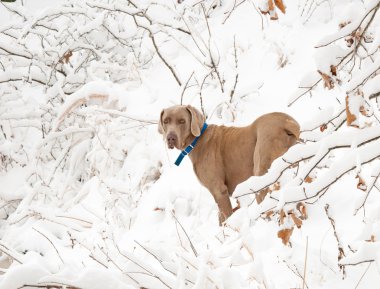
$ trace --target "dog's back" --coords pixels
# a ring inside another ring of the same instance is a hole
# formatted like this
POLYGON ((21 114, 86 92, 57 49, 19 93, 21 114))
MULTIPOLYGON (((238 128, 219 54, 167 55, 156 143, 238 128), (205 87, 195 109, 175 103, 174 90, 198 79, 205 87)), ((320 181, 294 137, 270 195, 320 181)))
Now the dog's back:
POLYGON ((209 189, 219 207, 220 213, 220 223, 233 213, 229 197, 237 185, 254 175, 258 176, 266 173, 274 160, 286 152, 299 139, 300 128, 297 122, 287 114, 277 112, 266 114, 260 117, 250 125, 245 127, 231 127, 211 125, 200 136, 200 131, 203 125, 204 119, 201 113, 191 106, 178 106, 162 110, 158 129, 166 138, 169 148, 178 148, 182 150, 193 141, 194 137, 199 137, 196 145, 189 155, 192 162, 195 173, 202 184, 209 189))

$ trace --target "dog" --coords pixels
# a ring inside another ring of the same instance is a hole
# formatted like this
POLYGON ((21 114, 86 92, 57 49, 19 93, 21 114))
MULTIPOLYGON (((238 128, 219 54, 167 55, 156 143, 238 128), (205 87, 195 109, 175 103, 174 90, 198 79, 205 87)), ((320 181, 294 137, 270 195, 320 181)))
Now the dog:
MULTIPOLYGON (((178 166, 184 156, 189 155, 192 162, 194 171, 201 184, 209 190, 218 206, 219 210, 219 221, 221 225, 233 212, 229 197, 234 191, 237 185, 251 177, 264 175, 268 170, 274 160, 285 153, 288 149, 296 143, 300 134, 300 127, 297 121, 285 113, 275 112, 262 115, 251 124, 244 127, 231 127, 205 124, 205 118, 199 110, 189 105, 177 105, 162 110, 158 126, 159 133, 163 135, 169 149, 183 150, 176 163, 178 166)), ((259 203, 265 195, 257 199, 259 203)))

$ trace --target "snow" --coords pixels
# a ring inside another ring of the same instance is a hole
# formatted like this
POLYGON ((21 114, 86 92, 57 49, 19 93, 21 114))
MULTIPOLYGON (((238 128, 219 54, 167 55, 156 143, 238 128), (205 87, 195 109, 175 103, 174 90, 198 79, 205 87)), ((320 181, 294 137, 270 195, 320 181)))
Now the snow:
POLYGON ((268 1, 144 1, 84 1, 25 0, 0 4, 0 13, 5 21, 0 28, 0 288, 123 288, 221 288, 249 288, 264 289, 303 288, 304 269, 307 288, 377 288, 380 281, 379 262, 380 215, 378 182, 380 147, 379 110, 376 95, 380 92, 378 37, 379 17, 362 19, 379 1, 344 0, 322 1, 283 1, 287 8, 285 15, 275 9, 279 19, 275 21, 257 11, 257 7, 268 8, 268 1), (273 163, 267 174, 250 178, 237 187, 231 199, 234 207, 241 206, 221 227, 218 222, 218 209, 211 194, 197 180, 189 158, 185 158, 180 167, 173 165, 179 151, 168 150, 157 128, 160 110, 182 102, 204 110, 208 123, 240 126, 249 124, 260 115, 273 111, 287 112, 301 124, 301 141, 273 163), (349 47, 343 38, 359 25, 372 24, 367 32, 373 34, 373 42, 363 44, 367 50, 359 48, 354 63, 349 56, 356 46, 349 47), (347 108, 356 116, 359 128, 346 126, 347 108), (261 204, 255 203, 255 194, 266 187, 271 191, 261 204), (277 234, 284 228, 293 229, 288 244, 277 234), (334 87, 327 89, 318 70, 331 77, 334 87), (337 65, 337 76, 330 68, 337 65), (338 245, 344 252, 340 259, 338 245), (347 91, 350 103, 346 108, 347 91))

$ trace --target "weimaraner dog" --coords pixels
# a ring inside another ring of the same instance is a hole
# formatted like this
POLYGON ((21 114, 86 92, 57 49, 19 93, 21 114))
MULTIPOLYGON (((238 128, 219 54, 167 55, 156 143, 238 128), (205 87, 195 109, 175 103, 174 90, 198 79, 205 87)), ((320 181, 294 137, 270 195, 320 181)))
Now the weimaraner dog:
POLYGON ((193 164, 194 172, 199 180, 212 194, 219 208, 219 219, 220 223, 224 222, 233 212, 229 197, 234 191, 237 185, 251 177, 265 174, 274 160, 285 153, 298 140, 300 133, 300 127, 296 120, 284 113, 276 112, 263 115, 246 127, 230 127, 205 124, 204 116, 195 108, 189 105, 179 105, 162 110, 159 123, 159 132, 163 134, 169 148, 183 150, 176 163, 178 166, 184 156, 188 154, 193 164))

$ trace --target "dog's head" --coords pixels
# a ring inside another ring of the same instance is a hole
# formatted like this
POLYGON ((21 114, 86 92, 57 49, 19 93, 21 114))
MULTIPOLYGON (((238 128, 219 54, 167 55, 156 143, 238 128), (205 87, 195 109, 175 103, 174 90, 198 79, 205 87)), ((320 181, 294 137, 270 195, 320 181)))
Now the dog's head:
POLYGON ((191 143, 194 138, 200 135, 202 127, 204 122, 204 118, 201 112, 189 105, 185 106, 181 105, 165 108, 161 113, 158 128, 159 133, 163 134, 163 135, 167 142, 168 147, 171 149, 176 148, 181 150, 191 143))

